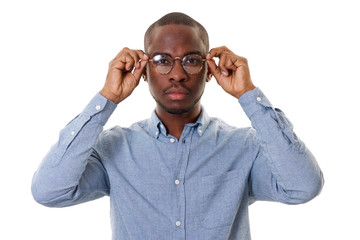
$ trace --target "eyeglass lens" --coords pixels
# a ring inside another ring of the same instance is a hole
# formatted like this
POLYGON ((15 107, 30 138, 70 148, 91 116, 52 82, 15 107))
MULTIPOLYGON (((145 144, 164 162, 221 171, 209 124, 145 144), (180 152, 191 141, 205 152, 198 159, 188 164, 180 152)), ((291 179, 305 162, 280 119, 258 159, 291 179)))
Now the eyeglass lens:
POLYGON ((172 70, 174 63, 175 59, 179 59, 182 61, 182 65, 185 71, 190 74, 194 74, 198 73, 202 69, 203 63, 203 59, 200 55, 194 54, 186 55, 183 59, 177 58, 173 59, 171 56, 164 54, 160 54, 153 57, 152 61, 157 72, 161 74, 167 74, 172 70))

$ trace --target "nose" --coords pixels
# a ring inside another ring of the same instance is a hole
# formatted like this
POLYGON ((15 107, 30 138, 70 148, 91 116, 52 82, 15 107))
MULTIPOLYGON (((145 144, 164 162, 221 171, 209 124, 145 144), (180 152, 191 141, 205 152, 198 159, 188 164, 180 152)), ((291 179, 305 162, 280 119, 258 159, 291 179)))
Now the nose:
POLYGON ((174 81, 186 81, 188 78, 188 76, 184 69, 182 65, 182 59, 178 58, 175 58, 174 60, 174 64, 171 71, 170 70, 169 76, 169 80, 174 81))

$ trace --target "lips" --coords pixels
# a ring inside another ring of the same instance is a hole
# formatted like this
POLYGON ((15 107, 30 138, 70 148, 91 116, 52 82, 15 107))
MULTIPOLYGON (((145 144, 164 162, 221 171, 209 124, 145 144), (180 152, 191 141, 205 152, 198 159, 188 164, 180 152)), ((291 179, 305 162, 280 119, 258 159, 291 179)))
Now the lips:
POLYGON ((183 100, 188 94, 189 96, 189 91, 185 90, 187 89, 177 88, 171 88, 165 91, 165 95, 171 100, 183 100))

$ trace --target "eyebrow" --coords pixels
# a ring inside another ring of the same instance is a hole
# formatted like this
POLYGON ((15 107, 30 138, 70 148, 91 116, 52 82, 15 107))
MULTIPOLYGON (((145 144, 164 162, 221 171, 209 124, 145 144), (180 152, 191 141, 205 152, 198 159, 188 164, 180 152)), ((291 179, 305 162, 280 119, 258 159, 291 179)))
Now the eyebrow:
MULTIPOLYGON (((164 52, 156 52, 152 54, 151 57, 152 58, 157 55, 167 55, 171 57, 171 54, 164 52)), ((184 54, 184 56, 186 56, 192 54, 196 54, 202 56, 202 55, 200 51, 191 51, 184 54)))

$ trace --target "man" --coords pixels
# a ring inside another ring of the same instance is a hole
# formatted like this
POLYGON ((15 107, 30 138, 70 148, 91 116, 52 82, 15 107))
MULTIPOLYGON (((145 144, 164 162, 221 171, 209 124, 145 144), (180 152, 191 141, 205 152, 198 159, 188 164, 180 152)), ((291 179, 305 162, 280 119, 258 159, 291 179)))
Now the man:
POLYGON ((145 35, 145 51, 124 48, 111 62, 104 87, 90 102, 83 112, 72 121, 61 131, 59 140, 44 159, 34 176, 32 186, 33 197, 41 204, 52 207, 62 207, 89 201, 106 195, 110 196, 113 239, 167 239, 213 240, 220 239, 250 239, 248 205, 257 200, 277 201, 289 204, 297 204, 309 201, 319 193, 323 184, 322 173, 313 156, 292 131, 292 126, 281 111, 272 107, 268 99, 251 81, 247 60, 236 55, 224 46, 209 50, 207 31, 197 22, 183 13, 170 13, 151 25, 145 35), (253 128, 240 129, 232 127, 217 119, 209 117, 201 108, 200 101, 206 84, 213 76, 224 90, 236 98, 251 121, 253 128), (156 102, 156 108, 151 118, 134 124, 129 128, 116 127, 103 132, 104 125, 118 104, 128 97, 137 86, 141 77, 147 82, 151 93, 156 102), (214 58, 219 58, 219 63, 215 63, 214 58))

